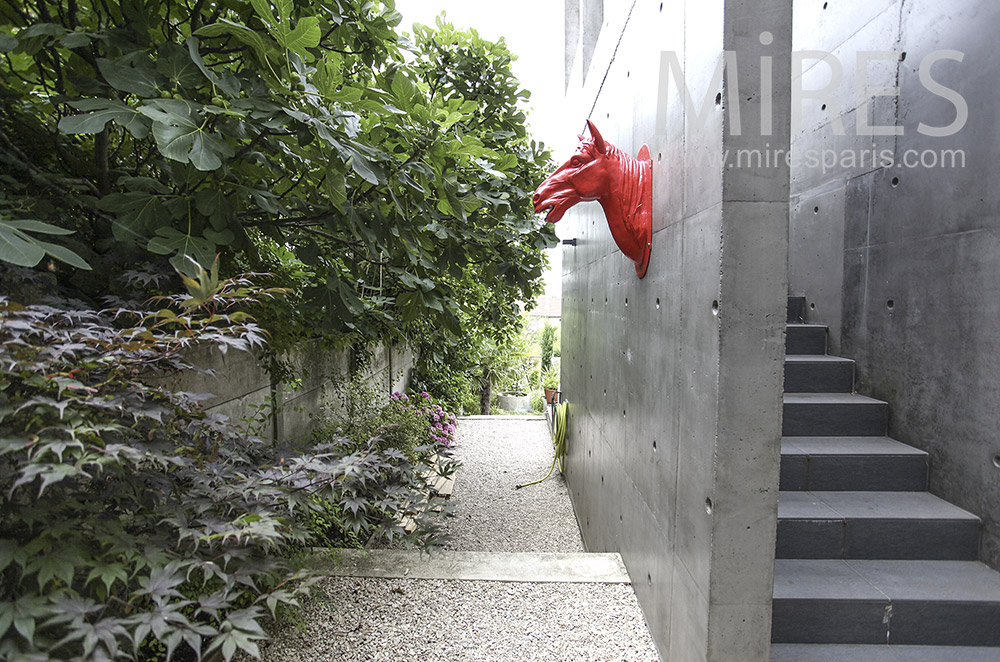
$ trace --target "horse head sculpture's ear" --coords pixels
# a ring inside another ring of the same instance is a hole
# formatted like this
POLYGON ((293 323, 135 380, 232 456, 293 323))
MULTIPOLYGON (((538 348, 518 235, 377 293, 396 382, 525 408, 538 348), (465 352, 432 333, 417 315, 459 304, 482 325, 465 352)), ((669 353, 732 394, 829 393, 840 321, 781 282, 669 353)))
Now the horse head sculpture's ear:
POLYGON ((592 122, 588 118, 587 123, 590 133, 594 140, 594 145, 599 153, 604 154, 606 150, 606 145, 603 138, 592 122))

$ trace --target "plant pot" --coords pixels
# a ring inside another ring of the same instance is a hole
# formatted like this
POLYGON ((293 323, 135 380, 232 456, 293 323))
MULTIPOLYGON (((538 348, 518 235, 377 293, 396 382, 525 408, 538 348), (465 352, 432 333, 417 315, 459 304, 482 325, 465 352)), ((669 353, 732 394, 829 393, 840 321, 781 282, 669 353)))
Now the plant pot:
POLYGON ((530 411, 530 397, 525 394, 502 394, 498 396, 498 407, 503 410, 508 411, 525 412, 530 411))
POLYGON ((559 391, 554 388, 545 388, 544 390, 545 400, 546 404, 553 404, 559 402, 559 391))

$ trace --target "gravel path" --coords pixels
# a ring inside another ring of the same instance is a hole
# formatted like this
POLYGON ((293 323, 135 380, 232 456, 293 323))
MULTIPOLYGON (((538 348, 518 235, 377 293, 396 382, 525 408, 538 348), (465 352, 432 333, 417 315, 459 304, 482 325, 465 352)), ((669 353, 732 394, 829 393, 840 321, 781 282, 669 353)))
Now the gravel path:
POLYGON ((425 662, 493 662, 504 661, 573 662, 654 662, 658 659, 629 584, 539 584, 481 581, 409 580, 339 578, 323 583, 324 599, 310 610, 307 627, 302 633, 291 628, 281 641, 264 649, 268 662, 425 662))
MULTIPOLYGON (((320 595, 301 613, 300 630, 287 625, 260 649, 266 662, 495 662, 499 661, 580 662, 655 662, 659 659, 630 584, 558 583, 333 577, 320 582, 320 595)), ((545 483, 515 490, 514 485, 543 477, 552 463, 552 444, 545 421, 536 419, 463 419, 457 428, 456 455, 464 463, 458 471, 452 498, 456 514, 445 527, 451 537, 446 549, 501 552, 583 552, 582 545, 564 480, 557 470, 545 483)))
POLYGON ((542 483, 515 490, 515 485, 539 479, 548 471, 553 459, 553 447, 545 420, 512 418, 492 419, 462 419, 458 427, 455 446, 456 454, 463 464, 457 473, 452 500, 456 514, 444 527, 451 538, 444 549, 472 551, 518 552, 584 552, 565 480, 556 468, 549 479, 542 483))

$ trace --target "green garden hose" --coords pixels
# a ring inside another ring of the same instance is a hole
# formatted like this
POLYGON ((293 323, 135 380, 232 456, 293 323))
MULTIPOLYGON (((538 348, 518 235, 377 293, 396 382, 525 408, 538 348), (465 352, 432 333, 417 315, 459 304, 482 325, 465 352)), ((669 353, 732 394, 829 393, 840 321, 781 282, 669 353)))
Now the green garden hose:
POLYGON ((550 477, 557 463, 561 472, 564 471, 564 460, 566 452, 566 428, 568 409, 568 402, 561 402, 555 405, 554 430, 553 438, 554 448, 554 456, 552 464, 546 475, 542 478, 525 484, 516 485, 515 490, 527 486, 541 483, 550 477))

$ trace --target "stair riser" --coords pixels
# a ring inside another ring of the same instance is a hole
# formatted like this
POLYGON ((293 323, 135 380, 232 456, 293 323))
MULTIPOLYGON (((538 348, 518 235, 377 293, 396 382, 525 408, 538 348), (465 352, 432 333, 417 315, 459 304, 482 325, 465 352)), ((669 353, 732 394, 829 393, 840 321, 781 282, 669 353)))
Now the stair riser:
POLYGON ((785 403, 783 410, 782 436, 882 436, 886 435, 887 403, 873 402, 867 403, 833 404, 785 403))
POLYGON ((826 355, 827 335, 826 327, 800 327, 788 326, 786 330, 786 354, 803 355, 826 355))
POLYGON ((848 362, 818 362, 814 363, 792 362, 786 362, 784 374, 784 391, 790 393, 849 393, 853 391, 854 383, 853 364, 848 362))
POLYGON ((787 314, 786 321, 789 323, 800 323, 804 320, 805 303, 805 297, 788 297, 786 310, 787 314))
POLYGON ((841 600, 775 599, 772 610, 772 642, 781 643, 879 644, 962 646, 1000 646, 1000 602, 982 603, 954 603, 930 601, 899 601, 841 600))
POLYGON ((847 520, 823 519, 808 520, 800 519, 779 519, 777 533, 776 559, 859 559, 882 560, 941 560, 974 561, 978 558, 979 536, 979 523, 971 520, 918 520, 860 518, 847 520))
POLYGON ((793 455, 782 455, 780 471, 780 490, 785 491, 925 491, 927 487, 928 466, 925 457, 873 456, 812 456, 797 454, 793 455))

